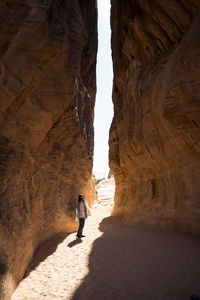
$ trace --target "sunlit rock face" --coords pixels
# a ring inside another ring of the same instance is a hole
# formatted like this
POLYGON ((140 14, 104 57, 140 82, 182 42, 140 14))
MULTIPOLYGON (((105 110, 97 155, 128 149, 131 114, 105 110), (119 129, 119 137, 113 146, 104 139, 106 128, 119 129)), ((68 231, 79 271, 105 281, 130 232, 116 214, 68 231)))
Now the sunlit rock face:
POLYGON ((112 53, 114 65, 114 82, 113 89, 114 117, 110 132, 110 166, 116 180, 116 189, 114 214, 126 217, 132 222, 142 224, 181 230, 188 233, 200 234, 200 178, 199 174, 200 166, 200 39, 199 31, 200 25, 200 0, 187 1, 181 0, 160 1, 156 0, 150 1, 141 0, 133 1, 121 0, 117 1, 113 0, 111 16, 112 36, 112 53))
POLYGON ((58 0, 37 1, 5 0, 0 2, 0 78, 1 82, 0 91, 0 178, 1 182, 0 191, 0 299, 9 299, 17 283, 21 279, 37 245, 42 241, 57 232, 74 230, 74 207, 77 197, 80 192, 84 193, 89 201, 93 201, 94 189, 91 179, 93 148, 93 111, 96 88, 95 76, 97 38, 96 15, 96 0, 81 1, 71 0, 66 1, 58 0))

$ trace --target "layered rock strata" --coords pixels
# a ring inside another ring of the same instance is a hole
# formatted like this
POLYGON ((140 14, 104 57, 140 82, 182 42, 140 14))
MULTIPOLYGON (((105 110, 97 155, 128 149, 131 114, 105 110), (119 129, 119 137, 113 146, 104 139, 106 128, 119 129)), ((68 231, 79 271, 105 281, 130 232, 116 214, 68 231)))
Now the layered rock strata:
POLYGON ((114 214, 128 217, 131 222, 142 224, 177 229, 189 233, 200 234, 200 204, 199 200, 200 188, 200 178, 199 174, 200 166, 200 37, 199 33, 200 23, 200 0, 187 1, 183 0, 160 1, 156 0, 150 1, 139 0, 135 1, 113 0, 111 16, 112 38, 112 52, 114 67, 113 99, 114 105, 114 117, 110 131, 110 167, 115 178, 116 186, 114 214))
POLYGON ((94 188, 91 180, 93 149, 93 112, 96 89, 95 73, 96 63, 97 33, 96 19, 97 17, 95 0, 82 1, 74 0, 63 1, 59 0, 35 1, 5 0, 0 2, 0 23, 1 27, 0 48, 0 78, 1 82, 0 91, 0 178, 1 182, 0 189, 0 299, 9 299, 18 282, 23 276, 26 268, 31 259, 37 245, 57 232, 74 230, 74 208, 78 193, 85 193, 89 202, 93 201, 94 195, 94 188))

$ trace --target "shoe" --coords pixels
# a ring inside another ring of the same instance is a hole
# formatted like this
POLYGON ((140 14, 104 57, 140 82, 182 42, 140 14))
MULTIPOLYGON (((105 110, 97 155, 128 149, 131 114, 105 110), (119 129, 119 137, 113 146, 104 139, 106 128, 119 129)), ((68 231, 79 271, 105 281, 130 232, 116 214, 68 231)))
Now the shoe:
POLYGON ((76 237, 81 238, 81 237, 85 237, 85 235, 76 235, 76 237))

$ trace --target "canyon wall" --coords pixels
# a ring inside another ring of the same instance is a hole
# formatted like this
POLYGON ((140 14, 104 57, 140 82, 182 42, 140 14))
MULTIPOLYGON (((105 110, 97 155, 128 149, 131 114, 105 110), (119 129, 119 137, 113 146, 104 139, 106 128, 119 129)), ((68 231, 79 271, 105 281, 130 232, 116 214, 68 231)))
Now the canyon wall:
POLYGON ((91 203, 94 198, 94 186, 91 178, 93 150, 93 129, 94 103, 96 88, 97 13, 95 0, 67 0, 49 0, 45 1, 33 0, 5 0, 0 2, 0 23, 1 27, 0 48, 0 149, 0 285, 0 299, 9 299, 18 282, 23 276, 26 268, 31 259, 37 245, 57 232, 68 232, 75 229, 74 214, 75 202, 80 191, 86 195, 87 200, 91 203))
POLYGON ((137 0, 133 1, 121 0, 117 1, 112 0, 111 22, 112 32, 112 52, 114 67, 113 100, 114 104, 114 116, 110 131, 110 151, 109 156, 110 166, 116 182, 115 204, 113 214, 121 216, 136 224, 179 230, 193 234, 200 234, 200 178, 199 174, 200 166, 200 37, 199 33, 200 23, 200 0, 187 1, 183 0, 154 1, 137 0))

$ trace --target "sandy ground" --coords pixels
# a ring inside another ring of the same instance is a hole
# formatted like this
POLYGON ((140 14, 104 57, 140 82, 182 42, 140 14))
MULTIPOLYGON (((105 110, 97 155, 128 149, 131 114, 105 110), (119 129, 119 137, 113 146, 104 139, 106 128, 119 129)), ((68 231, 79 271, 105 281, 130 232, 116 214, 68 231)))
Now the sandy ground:
POLYGON ((200 294, 200 239, 178 233, 138 228, 124 224, 114 217, 110 216, 113 203, 114 181, 111 179, 101 182, 98 192, 98 201, 92 209, 92 215, 87 219, 84 230, 85 238, 76 239, 76 233, 68 235, 60 235, 43 244, 38 250, 25 279, 21 281, 11 300, 55 299, 90 300, 130 300, 189 300, 192 294, 200 294))

